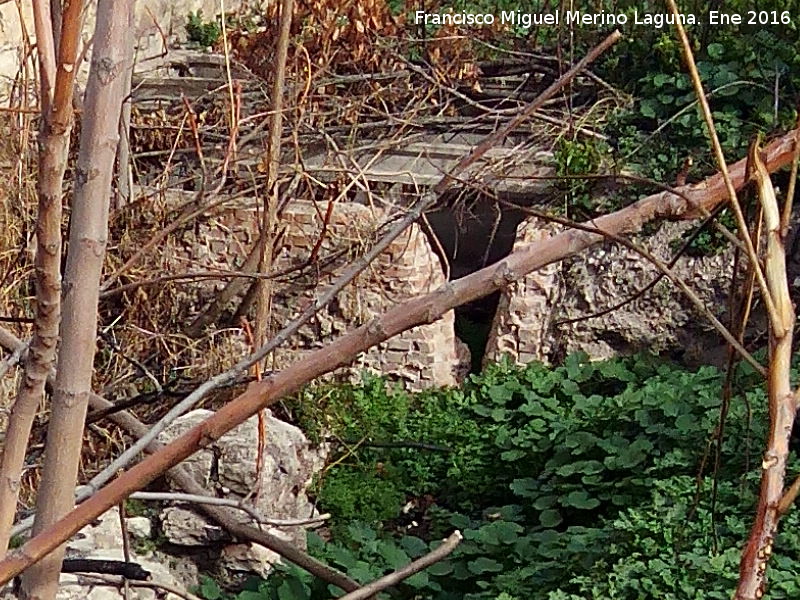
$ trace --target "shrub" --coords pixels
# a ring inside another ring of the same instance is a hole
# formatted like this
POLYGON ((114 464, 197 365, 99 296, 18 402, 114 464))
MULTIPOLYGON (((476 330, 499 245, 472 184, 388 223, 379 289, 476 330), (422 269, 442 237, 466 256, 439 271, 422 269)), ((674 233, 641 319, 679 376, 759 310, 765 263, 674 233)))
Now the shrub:
MULTIPOLYGON (((719 419, 721 373, 709 366, 691 372, 647 356, 592 363, 580 355, 569 357, 562 367, 494 365, 460 389, 440 390, 409 396, 372 379, 359 386, 305 392, 307 397, 319 394, 327 411, 326 425, 335 433, 362 431, 365 439, 414 440, 450 447, 450 453, 361 446, 348 462, 337 461, 321 484, 320 506, 340 516, 330 544, 310 533, 309 546, 316 555, 362 582, 372 580, 426 552, 456 527, 464 533, 464 541, 451 556, 389 592, 391 598, 431 598, 436 600, 626 598, 728 598, 736 578, 740 549, 749 528, 757 489, 758 461, 746 451, 764 437, 766 400, 750 369, 742 367, 736 375, 736 389, 741 392, 731 406, 722 453, 714 520, 711 513, 712 476, 697 473, 719 419), (415 516, 421 535, 411 537, 395 518, 376 525, 375 505, 398 516, 401 500, 425 494, 435 500, 434 506, 415 516), (351 490, 365 506, 342 497, 342 490, 351 490), (391 414, 365 410, 372 400, 391 414), (359 424, 354 415, 367 415, 369 420, 359 424), (342 423, 330 415, 348 415, 342 423), (365 524, 358 513, 371 517, 365 524)), ((771 572, 771 598, 793 598, 799 585, 797 517, 791 513, 784 522, 771 572)), ((290 567, 265 583, 264 594, 295 600, 326 597, 331 591, 290 567), (298 595, 277 595, 291 580, 298 595)))

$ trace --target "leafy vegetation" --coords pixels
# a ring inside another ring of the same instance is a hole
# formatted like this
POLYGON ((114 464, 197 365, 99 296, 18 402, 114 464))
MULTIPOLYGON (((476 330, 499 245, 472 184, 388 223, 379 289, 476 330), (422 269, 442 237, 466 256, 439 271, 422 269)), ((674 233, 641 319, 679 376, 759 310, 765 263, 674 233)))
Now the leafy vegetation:
MULTIPOLYGON (((348 441, 318 485, 320 507, 335 514, 331 542, 309 533, 310 552, 362 582, 373 580, 427 552, 454 529, 462 530, 465 540, 450 557, 388 592, 385 597, 456 600, 548 598, 554 600, 597 598, 728 598, 737 575, 740 548, 748 530, 757 488, 758 458, 749 454, 764 436, 765 395, 746 366, 736 373, 737 396, 731 406, 722 452, 715 520, 711 512, 711 474, 698 475, 703 456, 710 449, 719 416, 721 373, 707 366, 692 372, 645 356, 592 363, 583 356, 573 356, 554 370, 535 363, 521 369, 506 364, 494 365, 460 389, 438 390, 411 396, 390 387, 381 379, 369 378, 361 385, 308 390, 295 406, 299 420, 314 433, 348 441), (433 443, 435 449, 370 447, 377 441, 433 443)), ((800 537, 794 512, 784 521, 772 565, 770 598, 791 598, 800 592, 800 537)), ((253 580, 247 591, 265 598, 300 600, 326 598, 336 592, 295 567, 284 567, 266 582, 253 580)))
POLYGON ((186 29, 188 40, 197 44, 202 47, 210 47, 217 43, 222 34, 221 22, 218 19, 207 21, 203 19, 202 10, 194 12, 190 12, 187 18, 186 29))

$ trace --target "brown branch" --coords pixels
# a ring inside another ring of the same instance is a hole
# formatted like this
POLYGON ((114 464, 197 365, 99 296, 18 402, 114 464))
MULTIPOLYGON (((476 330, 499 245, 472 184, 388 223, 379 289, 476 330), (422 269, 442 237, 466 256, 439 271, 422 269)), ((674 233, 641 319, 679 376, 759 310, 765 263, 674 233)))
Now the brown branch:
POLYGON ((207 504, 234 508, 247 513, 254 522, 277 527, 294 527, 319 523, 329 520, 331 516, 328 512, 314 517, 298 519, 274 519, 262 516, 256 509, 250 506, 243 500, 237 500, 230 498, 222 498, 214 496, 169 492, 136 492, 129 498, 137 500, 198 504, 207 504))
POLYGON ((191 593, 181 588, 166 583, 155 581, 150 581, 132 580, 125 577, 118 577, 106 575, 78 573, 79 579, 94 586, 104 586, 122 588, 126 586, 159 590, 176 596, 185 600, 202 600, 204 599, 191 593))
MULTIPOLYGON (((264 546, 323 580, 348 591, 358 589, 358 583, 293 546, 289 543, 269 533, 238 523, 230 510, 222 507, 208 507, 202 502, 198 509, 239 537, 264 546), (235 532, 229 527, 230 523, 237 523, 235 532)), ((171 470, 168 475, 179 487, 194 497, 205 497, 205 491, 182 465, 178 465, 171 470)), ((149 427, 141 422, 129 412, 123 410, 110 415, 111 420, 135 437, 140 438, 147 434, 149 427)), ((0 345, 11 352, 24 349, 26 344, 7 330, 0 328, 0 345)), ((95 411, 107 411, 115 407, 111 402, 95 394, 91 394, 88 401, 95 411)), ((163 446, 160 442, 152 441, 146 449, 149 453, 160 450, 163 446)), ((28 528, 23 522, 20 526, 15 527, 13 534, 18 536, 28 528)), ((55 384, 55 377, 51 374, 48 379, 50 385, 55 384)), ((219 500, 209 497, 208 501, 219 500)))
POLYGON ((463 539, 461 532, 456 529, 442 544, 432 551, 401 568, 339 598, 338 600, 365 600, 382 591, 397 584, 441 560, 453 552, 463 539))
MULTIPOLYGON (((267 180, 262 211, 260 229, 258 271, 265 272, 272 270, 275 239, 278 227, 278 172, 280 165, 281 143, 283 119, 284 84, 294 4, 294 0, 282 0, 280 7, 280 27, 276 51, 276 65, 272 93, 272 100, 268 149, 264 162, 267 175, 267 180)), ((256 299, 255 332, 253 343, 256 348, 262 345, 271 336, 271 304, 273 292, 272 280, 257 280, 252 284, 256 287, 253 293, 256 299)))
MULTIPOLYGON (((790 171, 789 181, 781 217, 781 230, 784 240, 787 236, 790 223, 793 202, 796 189, 798 170, 798 164, 800 161, 800 142, 795 147, 792 161, 790 171)), ((800 127, 800 116, 799 114, 795 127, 800 127)))
POLYGON ((769 176, 756 142, 751 145, 750 158, 763 210, 767 242, 765 265, 769 291, 774 301, 775 312, 770 312, 770 357, 768 387, 770 427, 762 467, 761 485, 755 520, 741 559, 739 581, 734 598, 738 600, 758 600, 766 593, 766 571, 785 498, 784 493, 786 464, 789 453, 789 440, 797 408, 797 402, 791 386, 792 341, 795 317, 786 270, 786 259, 782 233, 780 209, 769 176))
MULTIPOLYGON (((241 524, 235 533, 240 537, 257 543, 271 550, 323 580, 346 590, 354 590, 359 587, 357 583, 340 572, 324 564, 279 538, 270 534, 241 524)), ((178 465, 169 472, 169 476, 176 484, 194 497, 206 498, 204 489, 196 483, 185 467, 178 465)), ((122 410, 109 416, 116 424, 135 437, 142 438, 150 429, 128 411, 122 410)), ((0 346, 10 351, 25 350, 26 344, 7 330, 0 328, 0 346)), ((205 508, 202 501, 200 510, 224 527, 234 518, 229 510, 219 507, 215 510, 205 508)), ((91 394, 89 400, 91 407, 96 411, 109 411, 115 407, 112 403, 95 394, 91 394)), ((145 449, 149 452, 155 452, 164 446, 155 440, 145 449)), ((22 525, 14 527, 13 534, 17 536, 27 529, 23 521, 22 525)), ((52 373, 48 378, 48 385, 54 385, 55 379, 52 373)), ((211 503, 219 498, 209 498, 205 501, 211 503)), ((275 525, 286 525, 285 521, 275 525)), ((244 506, 240 508, 247 510, 244 506)))
MULTIPOLYGON (((124 452, 90 482, 90 486, 98 488, 128 464, 170 422, 182 414, 213 389, 238 378, 244 371, 264 358, 296 332, 310 318, 334 299, 343 288, 372 263, 392 242, 427 210, 450 185, 452 181, 470 165, 492 147, 487 141, 497 142, 505 138, 522 119, 516 119, 490 136, 456 165, 449 176, 444 176, 434 189, 426 193, 409 212, 364 255, 352 263, 321 297, 310 303, 300 316, 286 326, 273 338, 256 352, 240 361, 226 372, 215 376, 200 386, 165 415, 147 434, 124 452)), ((606 39, 560 79, 545 90, 525 112, 529 112, 539 106, 575 77, 589 62, 598 56, 601 48, 606 48, 620 36, 617 31, 606 39)), ((255 250, 247 259, 254 260, 255 250)))
MULTIPOLYGON (((5 583, 60 545, 83 526, 132 493, 141 489, 156 478, 278 399, 299 389, 312 379, 350 362, 360 353, 412 327, 433 322, 446 312, 461 304, 483 297, 510 284, 531 272, 585 250, 603 239, 601 235, 569 230, 542 241, 531 244, 512 253, 500 262, 443 286, 435 292, 414 298, 389 310, 369 323, 353 330, 323 348, 310 352, 287 369, 249 386, 245 392, 225 405, 211 417, 131 468, 56 523, 30 540, 0 563, 0 584, 5 583)), ((710 211, 727 196, 721 176, 717 175, 702 183, 680 190, 689 198, 688 202, 669 192, 654 194, 616 212, 595 219, 586 225, 608 233, 619 234, 637 231, 647 222, 660 218, 676 218, 699 206, 710 211)), ((767 168, 773 170, 788 164, 799 131, 795 130, 771 144, 765 151, 767 168)), ((731 167, 731 176, 737 187, 745 184, 745 159, 731 167)))
MULTIPOLYGON (((632 303, 637 299, 643 296, 657 285, 667 274, 662 271, 646 284, 640 287, 635 291, 626 297, 610 306, 594 312, 581 315, 567 319, 556 321, 553 325, 558 326, 577 323, 601 317, 616 311, 625 306, 632 303)), ((692 232, 690 236, 673 255, 669 261, 665 266, 670 269, 676 265, 699 235, 705 231, 710 223, 715 219, 724 207, 721 204, 703 223, 692 232)))

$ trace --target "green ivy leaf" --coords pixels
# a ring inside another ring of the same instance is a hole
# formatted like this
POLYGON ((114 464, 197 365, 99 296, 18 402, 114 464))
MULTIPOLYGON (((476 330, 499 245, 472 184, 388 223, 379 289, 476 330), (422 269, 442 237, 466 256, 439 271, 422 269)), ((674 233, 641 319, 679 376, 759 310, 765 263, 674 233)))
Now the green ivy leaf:
POLYGON ((480 557, 468 563, 468 568, 473 574, 480 575, 486 573, 496 573, 503 570, 503 565, 499 562, 486 557, 480 557))
MULTIPOLYGON (((277 590, 278 600, 310 600, 310 589, 297 579, 289 578, 280 585, 277 590)), ((264 600, 264 594, 261 593, 249 592, 255 596, 247 599, 242 597, 243 591, 237 598, 237 600, 264 600)))
POLYGON ((532 478, 519 478, 521 479, 516 479, 510 484, 510 488, 514 494, 523 497, 532 497, 538 494, 538 481, 532 478))
POLYGON ((656 112, 653 100, 642 100, 639 107, 639 111, 642 116, 649 118, 656 118, 656 112))
POLYGON ((429 574, 438 577, 443 577, 449 575, 453 572, 453 564, 450 560, 446 560, 432 564, 427 570, 429 574))
POLYGON ((200 594, 207 600, 217 600, 222 597, 222 592, 220 587, 217 582, 210 577, 203 575, 201 581, 199 588, 200 594))
POLYGON ((541 525, 548 528, 554 527, 560 524, 563 520, 559 511, 555 509, 549 509, 541 512, 539 516, 539 520, 541 525))
POLYGON ((403 537, 398 541, 402 547, 408 554, 412 558, 417 558, 428 552, 428 545, 421 539, 414 536, 408 535, 403 537))
POLYGON ((569 493, 566 497, 562 499, 563 505, 570 506, 580 509, 584 509, 588 510, 596 508, 600 505, 600 501, 596 498, 591 498, 585 490, 577 490, 569 493))
POLYGON ((719 43, 712 43, 708 45, 707 50, 709 57, 714 59, 719 58, 723 55, 725 49, 723 45, 719 43))
POLYGON ((653 85, 658 88, 662 87, 669 82, 672 81, 672 76, 662 73, 657 73, 653 78, 653 85))
POLYGON ((411 561, 406 552, 399 547, 391 540, 382 540, 378 547, 378 553, 386 562, 389 567, 396 570, 404 566, 411 561))

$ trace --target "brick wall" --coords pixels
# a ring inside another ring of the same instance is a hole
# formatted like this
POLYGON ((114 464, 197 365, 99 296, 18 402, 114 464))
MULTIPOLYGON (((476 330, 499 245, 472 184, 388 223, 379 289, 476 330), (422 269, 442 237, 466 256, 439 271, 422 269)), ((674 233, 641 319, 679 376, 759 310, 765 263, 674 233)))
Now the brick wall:
MULTIPOLYGON (((295 271, 280 278, 276 285, 273 300, 273 332, 278 330, 297 316, 340 275, 345 267, 376 239, 376 230, 387 218, 383 210, 355 203, 335 203, 324 227, 328 204, 299 201, 290 202, 281 219, 282 232, 276 254, 274 269, 295 271), (308 258, 317 246, 317 260, 308 266, 308 258)), ((330 306, 323 309, 275 354, 274 369, 284 368, 310 349, 319 348, 347 331, 368 321, 385 310, 411 297, 433 291, 445 282, 443 269, 426 236, 417 225, 413 225, 389 246, 378 259, 341 292, 330 306)), ((338 376, 357 381, 364 370, 383 373, 413 389, 456 384, 469 368, 469 354, 454 333, 454 313, 450 311, 435 323, 414 328, 361 355, 352 365, 339 371, 338 376)), ((165 249, 163 267, 171 272, 215 268, 237 269, 255 241, 256 210, 244 202, 201 224, 165 249)), ((220 280, 196 283, 194 298, 188 299, 195 311, 207 303, 224 285, 220 280)))

